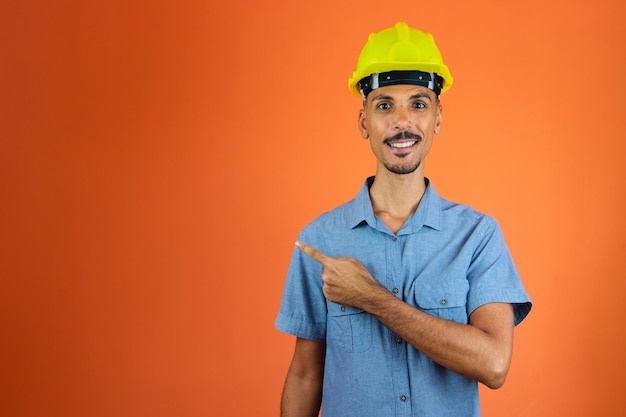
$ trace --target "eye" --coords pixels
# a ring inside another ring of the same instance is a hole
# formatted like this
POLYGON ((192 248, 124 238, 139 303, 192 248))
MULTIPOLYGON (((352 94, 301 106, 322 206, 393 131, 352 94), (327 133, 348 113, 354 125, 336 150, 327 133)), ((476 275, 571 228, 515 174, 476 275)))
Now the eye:
POLYGON ((422 109, 427 107, 427 106, 424 102, 418 101, 413 104, 413 107, 417 109, 422 109))
POLYGON ((376 105, 376 108, 380 110, 387 110, 391 108, 391 107, 390 103, 386 102, 380 102, 380 103, 376 105))

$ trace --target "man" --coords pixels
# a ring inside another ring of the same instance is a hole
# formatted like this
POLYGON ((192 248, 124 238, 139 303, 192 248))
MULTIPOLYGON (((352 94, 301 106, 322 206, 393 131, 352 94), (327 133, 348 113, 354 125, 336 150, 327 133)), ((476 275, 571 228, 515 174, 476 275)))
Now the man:
POLYGON ((495 389, 503 385, 511 362, 514 327, 528 315, 531 306, 496 221, 464 205, 449 202, 439 197, 430 181, 424 175, 424 161, 443 122, 439 95, 450 88, 453 80, 430 34, 399 24, 371 35, 361 53, 356 70, 349 82, 349 88, 364 100, 357 124, 363 138, 368 140, 377 161, 376 176, 367 179, 355 199, 317 218, 301 232, 293 255, 276 324, 279 330, 297 336, 294 354, 285 383, 281 403, 281 416, 317 416, 321 407, 323 417, 455 416, 480 416, 477 381, 495 389))

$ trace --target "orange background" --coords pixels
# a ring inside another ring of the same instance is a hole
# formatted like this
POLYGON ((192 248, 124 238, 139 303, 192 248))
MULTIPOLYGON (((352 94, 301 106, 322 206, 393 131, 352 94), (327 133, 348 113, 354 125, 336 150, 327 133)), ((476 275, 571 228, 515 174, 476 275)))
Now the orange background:
POLYGON ((626 344, 622 318, 626 279, 625 181, 626 12, 620 0, 440 1, 228 1, 3 1, 0 6, 0 414, 8 416, 276 416, 282 384, 293 346, 293 338, 275 331, 273 325, 296 233, 313 217, 355 196, 365 176, 374 172, 374 159, 355 127, 359 102, 345 87, 367 34, 402 20, 433 33, 455 80, 455 86, 443 96, 444 126, 425 168, 440 194, 496 216, 536 307, 517 330, 513 365, 504 389, 481 391, 484 416, 613 416, 626 414, 623 386, 626 344))

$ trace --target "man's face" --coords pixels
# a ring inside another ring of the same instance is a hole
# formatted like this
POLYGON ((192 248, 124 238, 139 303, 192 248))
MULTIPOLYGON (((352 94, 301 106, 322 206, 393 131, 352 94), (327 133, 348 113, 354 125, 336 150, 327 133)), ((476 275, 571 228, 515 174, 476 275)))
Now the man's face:
POLYGON ((441 107, 433 91, 425 87, 410 85, 394 85, 378 88, 369 94, 359 115, 359 127, 362 137, 370 140, 370 146, 378 161, 378 172, 383 168, 395 174, 408 174, 420 169, 423 173, 423 162, 431 148, 434 134, 440 133, 442 120, 441 107))

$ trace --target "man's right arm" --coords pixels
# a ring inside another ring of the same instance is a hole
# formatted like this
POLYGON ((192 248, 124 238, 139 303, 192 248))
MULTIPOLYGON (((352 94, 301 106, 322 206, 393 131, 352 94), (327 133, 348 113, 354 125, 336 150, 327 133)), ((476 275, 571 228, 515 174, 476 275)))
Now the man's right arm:
POLYGON ((316 342, 301 338, 297 338, 293 358, 285 381, 281 401, 281 417, 317 417, 321 406, 325 356, 325 342, 316 342))

